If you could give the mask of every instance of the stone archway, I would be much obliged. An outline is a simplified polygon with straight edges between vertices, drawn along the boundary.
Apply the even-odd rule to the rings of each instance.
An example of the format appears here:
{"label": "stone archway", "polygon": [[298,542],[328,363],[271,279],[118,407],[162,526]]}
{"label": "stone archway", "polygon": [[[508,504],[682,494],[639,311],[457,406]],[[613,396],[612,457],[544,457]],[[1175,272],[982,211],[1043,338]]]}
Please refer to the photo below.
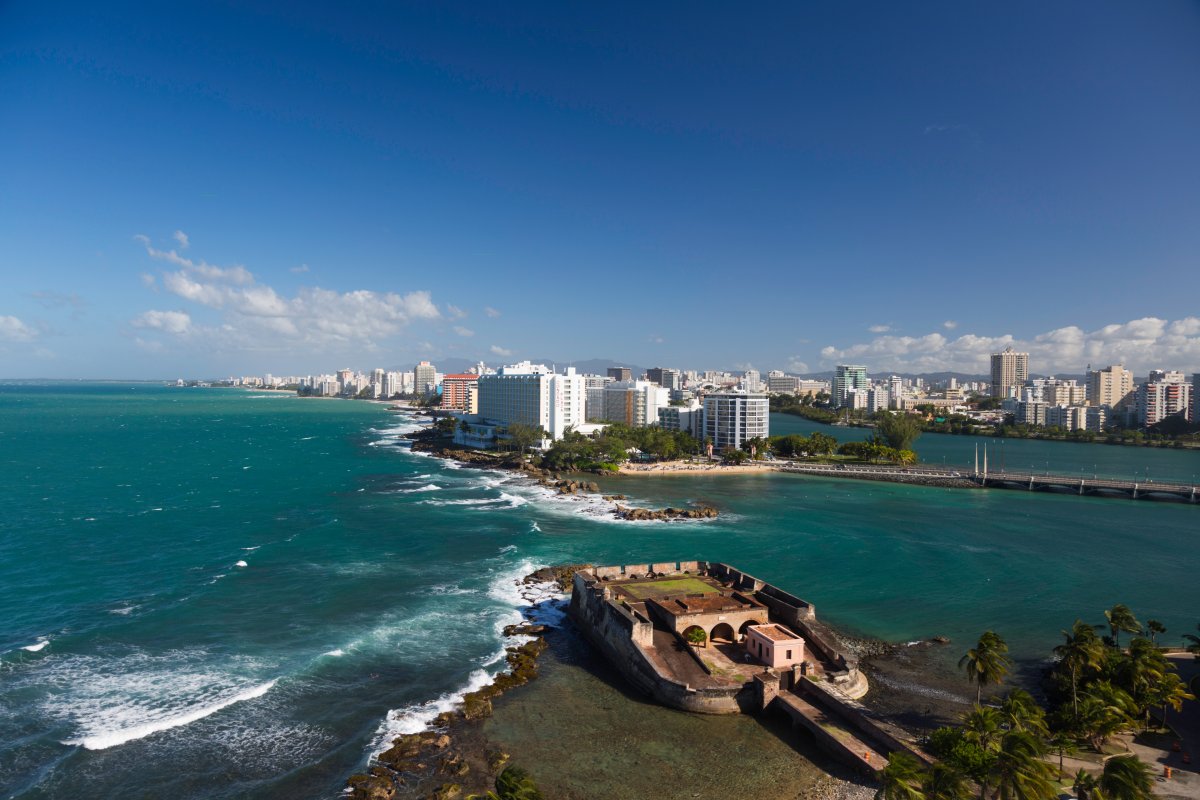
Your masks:
{"label": "stone archway", "polygon": [[715,643],[718,640],[723,640],[731,643],[736,641],[734,629],[727,623],[718,623],[712,630],[709,635],[710,640]]}
{"label": "stone archway", "polygon": [[702,647],[707,647],[708,636],[702,627],[695,625],[690,625],[680,633],[684,640],[690,644]]}
{"label": "stone archway", "polygon": [[747,620],[738,628],[738,641],[744,641],[748,633],[748,629],[752,626],[759,624],[761,624],[754,620]]}

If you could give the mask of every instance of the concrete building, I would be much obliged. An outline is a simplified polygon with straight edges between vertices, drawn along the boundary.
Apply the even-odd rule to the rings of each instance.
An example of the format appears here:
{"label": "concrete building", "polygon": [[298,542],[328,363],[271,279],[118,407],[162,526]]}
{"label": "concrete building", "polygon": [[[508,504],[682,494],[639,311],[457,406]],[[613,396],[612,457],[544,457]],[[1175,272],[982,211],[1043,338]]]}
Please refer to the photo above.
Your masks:
{"label": "concrete building", "polygon": [[714,452],[719,453],[727,447],[740,448],[746,440],[759,437],[765,438],[769,436],[769,405],[767,395],[732,391],[708,393],[703,399],[704,419],[704,436],[712,441]]}
{"label": "concrete building", "polygon": [[703,440],[703,406],[697,401],[693,401],[685,406],[666,406],[658,409],[658,424],[664,431],[684,431],[697,439]]}
{"label": "concrete building", "polygon": [[421,361],[414,367],[414,373],[415,393],[422,395],[428,395],[436,391],[437,385],[437,370],[429,361]]}
{"label": "concrete building", "polygon": [[999,398],[1014,396],[1029,379],[1028,364],[1028,353],[1015,353],[1011,347],[1007,347],[1003,352],[991,355],[991,371],[992,375],[991,386],[992,396]]}
{"label": "concrete building", "polygon": [[1082,430],[1087,430],[1099,433],[1104,431],[1107,419],[1107,412],[1105,408],[1097,406],[1081,406],[1051,405],[1046,408],[1046,426],[1051,427],[1060,427],[1067,431]]}
{"label": "concrete building", "polygon": [[1017,422],[1022,424],[1038,426],[1045,426],[1047,423],[1047,414],[1048,406],[1045,402],[1034,400],[1018,401],[1015,416]]}
{"label": "concrete building", "polygon": [[[832,400],[835,407],[842,407],[850,405],[852,391],[861,389],[865,392],[870,386],[866,367],[861,365],[836,365],[832,388]],[[865,408],[865,397],[863,404]]]}
{"label": "concrete building", "polygon": [[1193,403],[1192,422],[1200,422],[1200,373],[1194,373],[1192,377],[1192,387],[1191,391]]}
{"label": "concrete building", "polygon": [[633,379],[631,369],[627,367],[611,367],[607,369],[607,376],[614,381],[630,381]]}
{"label": "concrete building", "polygon": [[605,412],[604,419],[609,422],[618,422],[635,427],[641,427],[656,423],[659,418],[659,409],[669,404],[670,391],[649,381],[615,381],[605,387]]}
{"label": "concrete building", "polygon": [[1151,372],[1149,380],[1140,386],[1137,395],[1137,412],[1139,424],[1145,427],[1154,425],[1172,416],[1178,415],[1190,421],[1192,412],[1191,384],[1187,383],[1182,372],[1157,370]]}
{"label": "concrete building", "polygon": [[669,390],[680,390],[683,386],[682,374],[679,370],[667,368],[656,367],[647,370],[646,376],[649,381]]}
{"label": "concrete building", "polygon": [[804,662],[804,639],[785,627],[776,623],[770,623],[763,625],[751,625],[746,628],[744,644],[749,653],[770,668],[785,669]]}
{"label": "concrete building", "polygon": [[479,375],[471,373],[445,374],[442,381],[442,397],[441,408],[448,410],[454,410],[469,414],[478,414],[476,385]]}
{"label": "concrete building", "polygon": [[589,421],[596,421],[605,419],[605,387],[614,381],[611,377],[603,376],[587,375],[583,377],[586,396],[585,403],[585,418]]}
{"label": "concrete building", "polygon": [[799,383],[799,379],[793,376],[788,376],[783,371],[773,370],[768,373],[766,381],[766,389],[769,394],[796,394]]}
{"label": "concrete building", "polygon": [[893,375],[888,378],[888,407],[892,410],[897,410],[902,407],[903,389],[903,380],[901,376]]}
{"label": "concrete building", "polygon": [[516,364],[501,367],[495,374],[478,376],[476,385],[478,389],[478,413],[482,418],[502,424],[520,424],[538,427],[550,432],[550,369],[542,365],[534,365],[527,361]]}
{"label": "concrete building", "polygon": [[1107,407],[1116,410],[1124,410],[1135,403],[1135,395],[1133,373],[1120,365],[1112,365],[1107,368],[1088,372],[1086,401],[1091,405]]}
{"label": "concrete building", "polygon": [[881,410],[887,410],[889,407],[889,393],[887,388],[883,386],[874,386],[866,391],[866,408],[869,413],[874,414]]}
{"label": "concrete building", "polygon": [[587,422],[586,411],[587,390],[584,376],[577,373],[574,367],[568,367],[564,373],[552,375],[550,380],[551,386],[550,434],[553,439],[559,439],[569,430],[578,429]]}
{"label": "concrete building", "polygon": [[752,392],[758,392],[762,390],[762,382],[760,373],[757,370],[751,369],[745,371],[740,382],[743,391]]}

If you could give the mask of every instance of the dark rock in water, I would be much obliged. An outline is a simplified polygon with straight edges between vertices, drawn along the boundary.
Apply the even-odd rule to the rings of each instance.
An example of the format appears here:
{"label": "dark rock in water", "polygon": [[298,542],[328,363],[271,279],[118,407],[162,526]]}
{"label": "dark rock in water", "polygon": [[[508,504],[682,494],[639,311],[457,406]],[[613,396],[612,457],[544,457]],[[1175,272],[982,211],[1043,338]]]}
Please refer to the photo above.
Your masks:
{"label": "dark rock in water", "polygon": [[948,637],[939,635],[932,637],[929,641],[935,644],[942,644],[942,645],[951,643],[951,639]]}
{"label": "dark rock in water", "polygon": [[575,571],[592,568],[592,564],[572,564],[541,568],[523,579],[523,584],[546,583],[557,583],[561,592],[568,592],[571,588]]}
{"label": "dark rock in water", "polygon": [[524,623],[506,626],[502,632],[505,637],[533,635],[535,636],[543,634],[546,630],[546,626],[537,624]]}
{"label": "dark rock in water", "polygon": [[626,507],[618,504],[612,512],[617,518],[633,521],[663,520],[705,519],[718,517],[719,513],[716,508],[709,506],[691,509],[681,509],[670,507],[664,509],[656,510]]}

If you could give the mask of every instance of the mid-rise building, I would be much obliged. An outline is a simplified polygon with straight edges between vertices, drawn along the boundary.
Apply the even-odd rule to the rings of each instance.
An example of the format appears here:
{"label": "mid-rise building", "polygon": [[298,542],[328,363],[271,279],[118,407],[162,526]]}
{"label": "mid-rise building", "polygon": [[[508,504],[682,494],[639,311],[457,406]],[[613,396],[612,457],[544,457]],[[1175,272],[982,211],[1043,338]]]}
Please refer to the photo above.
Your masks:
{"label": "mid-rise building", "polygon": [[1011,347],[1007,347],[1003,352],[991,355],[991,368],[992,378],[991,385],[993,397],[1001,398],[1016,396],[1020,389],[1029,379],[1028,364],[1028,353],[1014,352]]}
{"label": "mid-rise building", "polygon": [[553,374],[550,380],[551,397],[550,426],[547,430],[553,439],[559,439],[569,430],[577,429],[587,422],[586,412],[587,390],[584,376],[577,373],[574,367],[570,367],[562,374]]}
{"label": "mid-rise building", "polygon": [[[853,400],[851,393],[857,390],[865,391],[870,388],[866,367],[861,365],[836,365],[832,388],[832,400],[835,407],[851,406]],[[862,405],[865,407],[865,397]]]}
{"label": "mid-rise building", "polygon": [[896,410],[902,408],[903,388],[903,380],[901,376],[893,375],[888,378],[888,405],[889,409]]}
{"label": "mid-rise building", "polygon": [[605,419],[605,387],[613,381],[612,377],[591,375],[583,376],[585,395],[585,420],[590,421],[599,421]]}
{"label": "mid-rise building", "polygon": [[682,373],[676,369],[656,367],[647,370],[646,374],[647,380],[669,390],[677,390],[682,389],[683,384],[682,379]]}
{"label": "mid-rise building", "polygon": [[1015,418],[1018,423],[1035,426],[1043,426],[1047,425],[1047,418],[1048,406],[1045,402],[1034,400],[1018,401]]}
{"label": "mid-rise building", "polygon": [[476,384],[478,392],[478,413],[482,418],[503,424],[522,424],[550,431],[550,369],[542,365],[533,365],[528,360],[517,364],[502,366],[495,374],[478,376]]}
{"label": "mid-rise building", "polygon": [[741,380],[741,387],[744,391],[751,392],[756,392],[761,391],[762,387],[761,375],[758,370],[750,369],[745,371]]}
{"label": "mid-rise building", "polygon": [[442,395],[441,408],[448,410],[453,410],[469,414],[478,414],[476,385],[479,375],[472,373],[444,374],[442,381]]}
{"label": "mid-rise building", "polygon": [[703,428],[703,406],[697,400],[682,406],[666,406],[658,409],[658,424],[664,431],[684,431],[697,439],[702,439],[704,435]]}
{"label": "mid-rise building", "polygon": [[437,389],[437,370],[429,361],[421,361],[414,367],[414,375],[415,391],[417,394],[426,395],[432,394]]}
{"label": "mid-rise building", "polygon": [[633,379],[631,369],[627,367],[611,367],[607,369],[607,376],[615,381],[629,381]]}
{"label": "mid-rise building", "polygon": [[1087,401],[1090,405],[1122,410],[1132,405],[1135,401],[1133,373],[1120,365],[1112,365],[1107,368],[1088,372],[1087,381]]}
{"label": "mid-rise building", "polygon": [[759,437],[765,438],[769,436],[769,404],[767,395],[733,391],[707,393],[703,400],[704,424],[704,437],[711,440],[715,452],[719,453],[727,447],[740,448],[746,440]]}
{"label": "mid-rise building", "polygon": [[641,427],[655,423],[659,418],[658,410],[669,404],[669,390],[647,381],[614,381],[605,387],[605,412],[604,419],[610,422],[618,422],[635,427]]}
{"label": "mid-rise building", "polygon": [[1145,427],[1154,425],[1170,417],[1178,415],[1190,421],[1192,412],[1191,391],[1193,386],[1186,382],[1183,373],[1175,371],[1156,371],[1151,372],[1150,379],[1139,387],[1137,398],[1137,411],[1139,424]]}
{"label": "mid-rise building", "polygon": [[793,376],[786,375],[783,371],[773,370],[768,373],[766,381],[767,385],[766,388],[768,393],[773,394],[796,394],[799,383],[799,379]]}

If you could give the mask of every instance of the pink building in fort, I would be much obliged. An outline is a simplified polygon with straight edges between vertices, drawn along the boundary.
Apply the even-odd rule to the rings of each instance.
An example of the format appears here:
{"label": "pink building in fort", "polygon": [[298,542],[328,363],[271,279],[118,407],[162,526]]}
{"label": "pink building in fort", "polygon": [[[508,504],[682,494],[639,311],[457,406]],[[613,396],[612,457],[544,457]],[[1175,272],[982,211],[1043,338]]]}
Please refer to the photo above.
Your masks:
{"label": "pink building in fort", "polygon": [[771,668],[787,668],[804,661],[805,640],[782,625],[772,623],[748,626],[744,642],[747,652]]}

